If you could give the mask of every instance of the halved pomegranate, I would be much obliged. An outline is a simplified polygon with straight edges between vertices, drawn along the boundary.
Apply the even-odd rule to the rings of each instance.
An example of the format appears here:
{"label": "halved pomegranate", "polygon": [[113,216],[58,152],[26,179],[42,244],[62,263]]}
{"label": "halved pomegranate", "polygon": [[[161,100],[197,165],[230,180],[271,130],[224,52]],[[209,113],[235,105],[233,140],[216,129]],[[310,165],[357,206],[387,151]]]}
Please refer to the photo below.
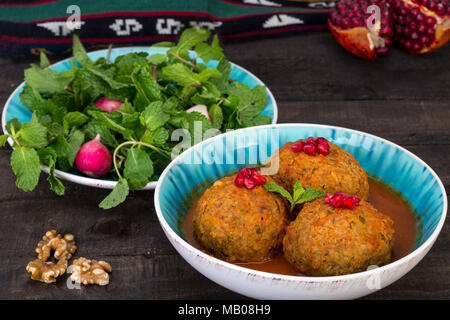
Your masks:
{"label": "halved pomegranate", "polygon": [[[330,12],[330,17],[328,21],[332,33],[339,43],[346,49],[357,56],[365,59],[374,60],[379,57],[387,54],[392,43],[393,31],[393,21],[392,10],[390,4],[383,0],[372,0],[368,1],[364,0],[341,0]],[[368,8],[373,5],[379,6],[380,12],[379,19],[373,19],[373,12]]]}
{"label": "halved pomegranate", "polygon": [[[450,0],[342,0],[330,11],[329,26],[334,36],[343,47],[357,56],[365,59],[374,60],[378,57],[387,54],[392,43],[397,43],[406,51],[413,54],[419,54],[432,51],[446,44],[450,39]],[[369,24],[375,17],[373,11],[369,12],[368,8],[374,5],[378,7],[380,15],[375,19],[376,23]]]}
{"label": "halved pomegranate", "polygon": [[450,38],[450,0],[389,0],[393,9],[393,16],[395,24],[395,32],[394,41],[400,45],[404,49],[408,52],[414,54],[420,54],[432,51],[442,46],[448,42]]}

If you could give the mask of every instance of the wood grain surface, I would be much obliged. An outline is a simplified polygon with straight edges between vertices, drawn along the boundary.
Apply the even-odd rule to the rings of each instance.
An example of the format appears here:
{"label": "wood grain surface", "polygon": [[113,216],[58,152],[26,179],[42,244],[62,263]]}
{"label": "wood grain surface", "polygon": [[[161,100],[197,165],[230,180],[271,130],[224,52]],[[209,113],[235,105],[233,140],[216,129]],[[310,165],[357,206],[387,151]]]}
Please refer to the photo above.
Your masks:
{"label": "wood grain surface", "polygon": [[[152,191],[132,192],[125,204],[108,211],[99,210],[98,203],[108,194],[107,190],[91,188],[66,182],[66,196],[59,197],[49,190],[44,172],[38,187],[34,191],[26,193],[16,188],[9,161],[11,149],[5,146],[0,152],[0,299],[241,299],[245,298],[210,281],[188,265],[174,249],[164,235],[155,215]],[[450,178],[450,44],[434,53],[422,56],[413,56],[396,49],[388,56],[377,62],[364,61],[353,57],[338,46],[329,33],[314,33],[296,36],[248,41],[224,42],[226,57],[257,75],[272,91],[279,105],[279,123],[300,122],[336,125],[364,131],[387,139],[399,144],[419,156],[435,170],[449,191]],[[46,284],[31,280],[24,267],[35,257],[34,249],[42,236],[48,229],[55,229],[62,233],[69,232],[75,235],[78,246],[75,256],[107,260],[113,267],[109,286],[103,287],[94,286],[73,290],[66,288],[66,274],[55,284]],[[393,284],[363,299],[448,299],[450,295],[450,228],[447,221],[433,248],[413,270]],[[17,59],[0,59],[0,102],[2,106],[16,86],[23,81],[23,71],[31,63],[37,63],[38,57]],[[66,57],[58,56],[49,58],[54,62]]]}

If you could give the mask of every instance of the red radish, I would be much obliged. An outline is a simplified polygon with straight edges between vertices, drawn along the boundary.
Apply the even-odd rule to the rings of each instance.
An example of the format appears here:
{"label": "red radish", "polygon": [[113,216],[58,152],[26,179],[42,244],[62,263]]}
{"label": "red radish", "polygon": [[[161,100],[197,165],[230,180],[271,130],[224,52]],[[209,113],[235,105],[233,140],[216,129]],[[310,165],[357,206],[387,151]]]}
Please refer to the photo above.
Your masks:
{"label": "red radish", "polygon": [[96,177],[102,177],[108,174],[111,169],[112,165],[112,156],[109,150],[100,141],[100,134],[98,134],[94,139],[90,141],[85,143],[80,149],[76,155],[75,164],[78,170],[89,176]]}
{"label": "red radish", "polygon": [[203,105],[195,105],[186,110],[186,112],[190,113],[191,112],[197,112],[202,114],[209,120],[211,120],[211,118],[208,112],[208,110],[207,106]]}
{"label": "red radish", "polygon": [[109,112],[114,112],[118,110],[121,106],[123,103],[122,101],[108,98],[106,97],[100,97],[95,103],[95,107],[103,110]]}

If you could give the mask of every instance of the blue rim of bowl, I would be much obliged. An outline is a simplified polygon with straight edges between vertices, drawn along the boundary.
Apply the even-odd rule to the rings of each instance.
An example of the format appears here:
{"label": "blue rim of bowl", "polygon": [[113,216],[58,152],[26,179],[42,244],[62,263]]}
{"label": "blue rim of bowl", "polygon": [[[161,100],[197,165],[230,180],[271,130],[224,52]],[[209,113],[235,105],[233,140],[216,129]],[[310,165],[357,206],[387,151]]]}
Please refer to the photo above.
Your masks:
{"label": "blue rim of bowl", "polygon": [[[107,189],[113,189],[116,185],[118,181],[112,180],[107,180],[91,178],[74,174],[57,169],[55,169],[55,176],[66,181],[73,182],[82,185]],[[251,76],[258,82],[266,87],[266,91],[273,103],[273,111],[272,124],[276,124],[278,119],[278,108],[277,103],[271,91],[261,80],[248,70],[232,62],[229,62],[232,66],[243,71]],[[10,95],[4,105],[1,121],[2,130],[6,134],[6,115],[9,104],[18,91],[22,89],[25,84],[25,80],[17,86],[17,87]],[[133,46],[131,47],[121,47],[113,48],[112,50],[120,49],[141,50],[147,50],[151,47],[141,46]],[[157,184],[157,181],[153,181],[148,183],[145,187],[138,190],[154,190]],[[49,66],[50,67],[74,59],[74,57],[68,57]],[[88,55],[95,53],[107,52],[108,49],[102,49],[88,52]],[[48,166],[41,165],[41,170],[48,174],[49,170]],[[8,142],[11,147],[13,146],[13,138],[8,138]]]}
{"label": "blue rim of bowl", "polygon": [[[260,126],[257,128],[266,128],[290,126],[316,126],[348,131],[348,132],[365,135],[379,140],[392,146],[404,152],[420,163],[429,170],[437,182],[443,195],[443,207],[439,222],[436,228],[427,240],[407,255],[395,261],[381,267],[361,272],[345,275],[321,277],[301,276],[296,276],[279,274],[255,270],[233,264],[207,254],[191,245],[176,233],[172,229],[166,221],[162,213],[159,203],[159,199],[161,183],[172,167],[176,164],[178,159],[182,157],[184,153],[176,157],[165,169],[161,175],[157,184],[154,195],[154,204],[158,219],[165,232],[169,233],[171,237],[186,249],[203,258],[221,266],[235,271],[254,274],[263,278],[291,281],[314,282],[345,281],[354,279],[363,276],[368,276],[388,270],[393,269],[416,256],[421,252],[431,247],[441,231],[445,221],[448,208],[448,201],[446,191],[442,182],[439,177],[431,167],[420,158],[408,150],[386,139],[364,132],[348,128],[329,125],[308,123],[285,123],[281,124],[275,124]],[[205,144],[218,137],[213,137],[194,146],[187,151],[191,152],[196,148],[200,148]],[[246,131],[254,129],[250,127],[237,130],[235,131]],[[224,135],[233,134],[234,131]]]}

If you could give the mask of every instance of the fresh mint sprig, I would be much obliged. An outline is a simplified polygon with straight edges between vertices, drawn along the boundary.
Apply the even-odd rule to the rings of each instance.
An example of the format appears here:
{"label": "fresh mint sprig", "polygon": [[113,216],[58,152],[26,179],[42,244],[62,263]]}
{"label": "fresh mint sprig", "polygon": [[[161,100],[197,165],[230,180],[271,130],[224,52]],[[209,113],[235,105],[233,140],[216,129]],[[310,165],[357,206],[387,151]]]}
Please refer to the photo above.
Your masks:
{"label": "fresh mint sprig", "polygon": [[309,202],[315,199],[325,196],[325,192],[312,188],[304,189],[299,181],[297,181],[294,186],[292,195],[285,189],[281,186],[273,182],[267,183],[264,185],[265,189],[271,192],[279,193],[289,201],[290,205],[290,212],[292,212],[295,206],[302,203]]}

